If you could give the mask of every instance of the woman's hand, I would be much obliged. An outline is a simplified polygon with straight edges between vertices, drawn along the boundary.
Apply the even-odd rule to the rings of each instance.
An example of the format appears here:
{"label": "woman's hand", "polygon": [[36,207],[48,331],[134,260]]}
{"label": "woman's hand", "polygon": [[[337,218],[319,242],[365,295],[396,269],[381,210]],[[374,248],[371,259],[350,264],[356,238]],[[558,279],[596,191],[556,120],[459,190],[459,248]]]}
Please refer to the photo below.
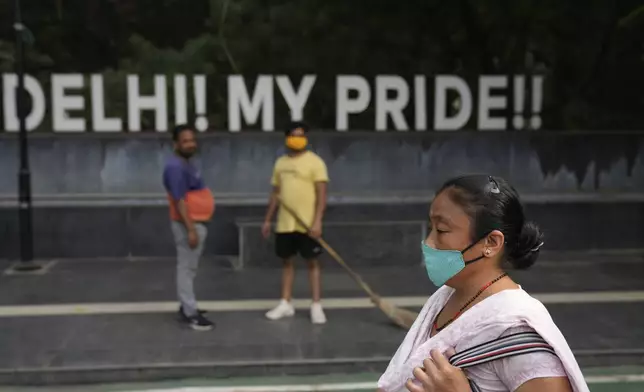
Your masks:
{"label": "woman's hand", "polygon": [[[406,388],[411,392],[471,392],[469,381],[462,370],[451,365],[446,356],[441,353],[437,350],[431,350],[431,358],[423,360],[424,369],[418,367],[414,369],[413,374],[417,381],[409,379],[406,384]],[[449,349],[445,353],[449,358],[455,353],[453,349]]]}

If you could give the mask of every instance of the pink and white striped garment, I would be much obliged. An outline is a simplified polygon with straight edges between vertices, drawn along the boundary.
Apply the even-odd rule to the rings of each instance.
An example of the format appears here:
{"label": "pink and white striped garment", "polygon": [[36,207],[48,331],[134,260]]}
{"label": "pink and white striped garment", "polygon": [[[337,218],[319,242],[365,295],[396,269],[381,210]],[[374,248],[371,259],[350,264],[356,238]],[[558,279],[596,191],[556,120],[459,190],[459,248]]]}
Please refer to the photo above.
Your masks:
{"label": "pink and white striped garment", "polygon": [[451,324],[434,336],[428,339],[430,329],[434,319],[454,291],[451,287],[443,286],[430,297],[378,382],[378,389],[387,392],[406,392],[404,384],[409,378],[413,378],[412,372],[415,367],[422,366],[422,360],[429,358],[431,349],[438,349],[444,352],[450,347],[455,349],[457,353],[500,337],[522,332],[536,331],[554,350],[557,356],[544,352],[534,352],[498,360],[466,368],[465,373],[481,391],[513,391],[525,382],[535,378],[567,376],[574,392],[585,392],[589,390],[579,367],[564,337],[553,321],[544,305],[521,289],[505,290],[490,296],[472,307]]}

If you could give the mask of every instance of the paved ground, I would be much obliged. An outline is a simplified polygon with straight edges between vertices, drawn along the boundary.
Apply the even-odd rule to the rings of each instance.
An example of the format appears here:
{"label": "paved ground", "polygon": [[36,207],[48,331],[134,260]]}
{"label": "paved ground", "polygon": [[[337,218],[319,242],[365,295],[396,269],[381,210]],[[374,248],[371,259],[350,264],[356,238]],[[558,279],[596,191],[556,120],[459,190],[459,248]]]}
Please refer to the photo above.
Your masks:
{"label": "paved ground", "polygon": [[[233,378],[241,385],[247,385],[249,375],[266,376],[325,374],[368,374],[366,383],[376,379],[404,336],[404,332],[391,324],[378,310],[350,304],[364,296],[342,270],[332,269],[325,272],[325,298],[335,305],[328,310],[329,324],[312,327],[305,312],[299,312],[293,320],[269,322],[263,318],[264,309],[272,304],[279,287],[279,270],[272,269],[236,271],[221,269],[205,263],[199,275],[198,290],[200,299],[212,301],[233,300],[228,310],[210,313],[219,326],[215,331],[199,334],[176,323],[174,311],[173,279],[174,267],[172,261],[112,261],[59,262],[43,276],[0,275],[0,384],[68,384],[204,378],[212,379]],[[644,263],[623,259],[579,259],[553,260],[527,273],[515,274],[523,287],[536,294],[547,294],[559,300],[546,305],[586,371],[602,366],[644,365]],[[364,277],[376,290],[387,296],[428,297],[433,290],[421,267],[395,268],[363,269]],[[71,310],[47,317],[38,312],[69,303],[94,306],[95,312],[84,314]],[[302,268],[295,289],[297,298],[308,298],[305,272]],[[279,378],[265,383],[272,384],[301,382]],[[608,379],[596,388],[605,388],[614,379]],[[612,298],[610,291],[630,294]],[[143,390],[149,387],[138,385],[129,390]],[[127,310],[130,305],[141,305],[133,312]],[[343,300],[349,302],[349,308],[339,306]],[[117,305],[107,312],[105,304]],[[16,316],[18,309],[23,309],[23,316]],[[308,385],[316,379],[300,381]],[[213,381],[207,381],[203,386],[213,386]],[[614,392],[627,391],[620,386]],[[568,293],[585,293],[579,297]]]}
{"label": "paved ground", "polygon": [[[319,376],[246,377],[221,380],[192,379],[168,382],[121,384],[113,384],[54,387],[14,387],[0,388],[0,392],[154,392],[311,392],[316,391],[355,392],[374,391],[379,374],[372,373],[348,374],[331,374]],[[644,388],[644,368],[628,367],[594,369],[585,373],[586,379],[592,392],[641,392]]]}
{"label": "paved ground", "polygon": [[[124,260],[78,260],[56,262],[46,275],[40,276],[0,276],[0,305],[112,302],[174,301],[174,281],[175,265],[173,260],[128,261]],[[573,292],[644,289],[644,255],[621,256],[585,255],[572,253],[567,256],[553,255],[542,260],[531,270],[511,273],[526,289],[533,292]],[[201,263],[197,284],[197,298],[207,300],[256,299],[274,298],[279,295],[280,270],[271,268],[236,271],[218,267],[219,262]],[[415,267],[373,267],[356,269],[372,287],[377,292],[385,296],[429,296],[434,290],[421,265]],[[336,267],[325,269],[323,276],[323,289],[325,297],[363,296],[363,293],[344,271]],[[310,298],[305,267],[302,263],[295,286],[295,298]]]}

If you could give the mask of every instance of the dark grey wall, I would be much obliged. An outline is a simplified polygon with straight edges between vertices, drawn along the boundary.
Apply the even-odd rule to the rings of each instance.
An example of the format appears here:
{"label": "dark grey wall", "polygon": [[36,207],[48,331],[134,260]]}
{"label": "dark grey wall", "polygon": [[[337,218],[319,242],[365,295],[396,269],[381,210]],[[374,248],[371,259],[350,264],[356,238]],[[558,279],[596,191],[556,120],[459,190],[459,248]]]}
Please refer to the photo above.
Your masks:
{"label": "dark grey wall", "polygon": [[[523,193],[529,217],[542,225],[548,237],[546,248],[551,250],[644,248],[644,133],[568,134],[540,132],[493,133],[330,133],[312,135],[314,149],[326,160],[330,171],[332,199],[326,220],[340,222],[371,221],[424,221],[432,191],[446,178],[464,172],[486,172],[506,177]],[[79,257],[128,257],[170,256],[174,253],[168,224],[168,214],[160,179],[164,160],[170,153],[170,142],[156,135],[111,136],[78,135],[63,137],[45,136],[33,137],[31,144],[31,157],[36,205],[34,212],[35,252],[38,258]],[[238,221],[243,220],[259,221],[263,215],[272,165],[282,146],[281,134],[239,133],[201,135],[201,163],[206,181],[214,190],[219,203],[206,249],[208,254],[235,255],[239,253]],[[0,259],[18,257],[18,223],[15,205],[17,162],[15,138],[0,137]],[[334,245],[345,253],[369,251],[374,257],[364,263],[375,266],[399,258],[409,259],[408,250],[392,244],[392,232],[406,232],[407,226],[376,224],[370,234],[344,243],[337,239]],[[270,248],[259,242],[257,232],[250,230],[246,242],[254,251],[245,255],[247,265],[263,265],[270,256]],[[342,232],[330,227],[325,232],[333,238],[343,238]],[[419,241],[415,233],[409,241]]]}
{"label": "dark grey wall", "polygon": [[[34,245],[36,258],[144,257],[171,257],[174,251],[166,207],[41,207],[34,210]],[[428,213],[428,204],[396,204],[346,205],[331,206],[326,214],[325,237],[343,256],[351,259],[353,264],[378,265],[416,262],[419,258],[410,256],[410,252],[420,252],[420,228]],[[644,202],[597,203],[585,202],[559,203],[528,203],[526,212],[529,219],[535,220],[546,233],[545,250],[644,249]],[[265,211],[264,206],[223,206],[218,209],[210,225],[205,255],[239,255],[238,221],[256,223],[247,229],[244,241],[246,250],[244,264],[261,266],[275,262],[271,243],[264,243],[259,234],[259,224]],[[13,259],[19,257],[18,215],[16,209],[0,209],[0,259]],[[355,236],[346,233],[352,230],[359,231]],[[359,222],[373,222],[367,227]],[[397,225],[391,221],[405,221]],[[345,223],[339,226],[331,222]]]}
{"label": "dark grey wall", "polygon": [[[424,132],[350,133],[325,132],[312,135],[313,147],[327,162],[332,181],[330,191],[336,194],[353,195],[425,195],[448,177],[464,172],[487,172],[505,177],[525,194],[538,194],[578,192],[644,192],[644,133],[571,134],[550,132]],[[43,196],[90,195],[101,198],[119,196],[141,197],[163,195],[160,180],[163,163],[171,148],[165,135],[122,135],[107,137],[94,134],[70,136],[38,136],[31,139],[31,158],[34,194]],[[201,135],[201,164],[206,181],[220,197],[265,196],[273,163],[281,148],[282,138],[280,133],[243,132],[238,134],[220,133]],[[0,137],[0,196],[14,198],[17,186],[17,140],[5,134]]]}

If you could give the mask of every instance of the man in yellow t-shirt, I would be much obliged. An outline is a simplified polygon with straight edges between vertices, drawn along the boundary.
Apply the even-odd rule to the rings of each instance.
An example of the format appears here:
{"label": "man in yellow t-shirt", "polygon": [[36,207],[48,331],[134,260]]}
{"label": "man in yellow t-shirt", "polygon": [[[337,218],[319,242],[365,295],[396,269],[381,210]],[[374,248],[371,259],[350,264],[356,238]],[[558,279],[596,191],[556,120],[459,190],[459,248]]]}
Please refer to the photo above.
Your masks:
{"label": "man in yellow t-shirt", "polygon": [[276,226],[275,249],[276,253],[283,261],[281,300],[278,306],[266,313],[267,318],[274,320],[294,315],[294,308],[291,303],[291,299],[294,276],[294,258],[299,253],[308,263],[313,302],[311,308],[311,319],[313,323],[322,324],[326,322],[326,317],[320,303],[320,268],[318,258],[323,250],[317,240],[322,235],[322,222],[326,204],[327,184],[329,180],[325,163],[318,155],[307,149],[308,141],[306,135],[309,128],[303,123],[296,122],[291,124],[286,131],[286,145],[288,152],[277,160],[274,167],[271,183],[273,187],[262,231],[265,238],[270,236],[272,218],[279,204],[278,196],[305,222],[311,231],[301,225],[283,208],[279,209]]}

